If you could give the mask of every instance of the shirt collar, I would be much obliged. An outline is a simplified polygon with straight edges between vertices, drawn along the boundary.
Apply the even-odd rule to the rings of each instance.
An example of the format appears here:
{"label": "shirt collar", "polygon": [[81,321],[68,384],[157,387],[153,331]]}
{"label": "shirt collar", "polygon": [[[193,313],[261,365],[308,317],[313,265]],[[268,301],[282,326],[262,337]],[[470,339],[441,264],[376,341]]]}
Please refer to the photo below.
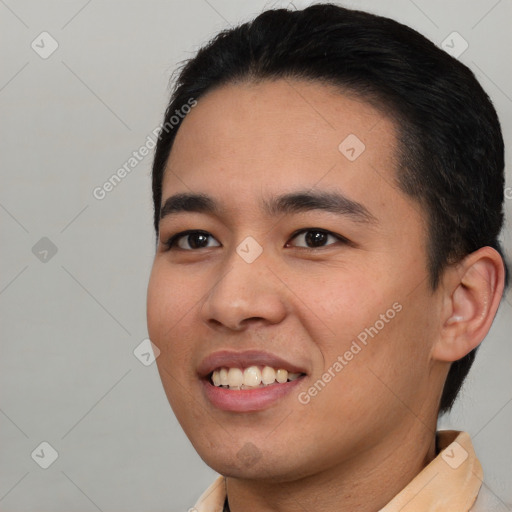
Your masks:
{"label": "shirt collar", "polygon": [[398,494],[383,508],[378,512],[433,512],[441,510],[459,511],[464,512],[468,511],[475,501],[483,480],[483,471],[480,463],[476,457],[469,434],[465,432],[449,431],[438,431],[438,439],[440,452],[432,462],[428,465]]}
{"label": "shirt collar", "polygon": [[[465,432],[446,430],[437,433],[440,452],[432,462],[428,465],[399,493],[383,508],[378,512],[435,512],[441,510],[449,510],[453,512],[466,512],[474,504],[483,480],[483,471],[480,463],[476,457],[469,434]],[[201,496],[194,507],[197,512],[222,512],[226,494],[226,489],[224,477],[220,475]]]}

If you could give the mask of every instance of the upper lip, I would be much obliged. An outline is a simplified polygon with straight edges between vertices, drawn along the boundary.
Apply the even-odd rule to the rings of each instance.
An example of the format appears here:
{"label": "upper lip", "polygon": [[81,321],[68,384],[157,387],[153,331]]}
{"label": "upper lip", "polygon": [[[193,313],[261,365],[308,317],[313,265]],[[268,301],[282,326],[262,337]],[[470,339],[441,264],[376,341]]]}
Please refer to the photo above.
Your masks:
{"label": "upper lip", "polygon": [[234,367],[245,368],[252,366],[269,366],[275,369],[284,369],[292,373],[306,373],[306,371],[301,367],[273,354],[264,351],[254,350],[248,350],[240,352],[226,350],[222,350],[210,354],[203,359],[197,368],[197,372],[201,378],[207,377],[215,370],[223,367],[228,368]]}

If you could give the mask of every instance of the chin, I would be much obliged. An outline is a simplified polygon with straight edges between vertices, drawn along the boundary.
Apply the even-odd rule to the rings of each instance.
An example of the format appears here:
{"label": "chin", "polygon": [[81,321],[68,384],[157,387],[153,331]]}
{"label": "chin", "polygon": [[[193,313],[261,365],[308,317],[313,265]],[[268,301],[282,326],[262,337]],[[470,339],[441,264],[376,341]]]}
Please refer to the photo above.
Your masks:
{"label": "chin", "polygon": [[297,480],[312,474],[305,460],[302,465],[297,466],[298,461],[292,461],[283,453],[277,453],[271,449],[272,454],[260,452],[253,444],[248,442],[237,450],[231,446],[227,449],[220,449],[207,453],[203,450],[198,452],[203,461],[216,472],[226,477],[251,480],[278,482],[288,482]]}

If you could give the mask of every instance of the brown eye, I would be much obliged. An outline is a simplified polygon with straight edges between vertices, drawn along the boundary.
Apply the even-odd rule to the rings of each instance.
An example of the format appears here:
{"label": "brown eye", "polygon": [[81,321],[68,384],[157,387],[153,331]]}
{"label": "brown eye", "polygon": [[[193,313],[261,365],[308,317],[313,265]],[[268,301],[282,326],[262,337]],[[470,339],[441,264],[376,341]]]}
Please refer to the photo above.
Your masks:
{"label": "brown eye", "polygon": [[[311,249],[320,248],[333,245],[332,241],[346,243],[349,241],[341,236],[322,229],[312,228],[308,229],[304,229],[294,234],[292,238],[301,240],[305,244],[304,246],[298,245],[300,247]],[[328,243],[330,239],[332,243]]]}
{"label": "brown eye", "polygon": [[186,251],[192,251],[198,249],[220,246],[220,244],[214,245],[208,245],[208,239],[210,238],[214,240],[210,233],[199,231],[189,230],[177,234],[171,237],[165,244],[167,251],[177,247],[179,249]]}

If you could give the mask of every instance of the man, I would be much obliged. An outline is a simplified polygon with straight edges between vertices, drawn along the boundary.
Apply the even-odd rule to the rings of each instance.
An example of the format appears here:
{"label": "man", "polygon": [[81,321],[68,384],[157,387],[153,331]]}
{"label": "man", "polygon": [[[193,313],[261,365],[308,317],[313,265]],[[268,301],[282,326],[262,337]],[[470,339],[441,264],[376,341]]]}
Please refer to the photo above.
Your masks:
{"label": "man", "polygon": [[482,469],[466,432],[436,432],[438,415],[449,410],[498,309],[507,275],[498,240],[503,220],[503,141],[495,109],[469,69],[409,28],[385,18],[326,4],[299,11],[276,10],[264,12],[253,21],[220,34],[183,67],[162,125],[153,167],[153,192],[157,249],[148,289],[148,323],[150,338],[161,352],[157,363],[166,394],[180,423],[201,458],[221,475],[195,504],[198,511],[434,511],[500,510],[501,502],[482,483]]}

